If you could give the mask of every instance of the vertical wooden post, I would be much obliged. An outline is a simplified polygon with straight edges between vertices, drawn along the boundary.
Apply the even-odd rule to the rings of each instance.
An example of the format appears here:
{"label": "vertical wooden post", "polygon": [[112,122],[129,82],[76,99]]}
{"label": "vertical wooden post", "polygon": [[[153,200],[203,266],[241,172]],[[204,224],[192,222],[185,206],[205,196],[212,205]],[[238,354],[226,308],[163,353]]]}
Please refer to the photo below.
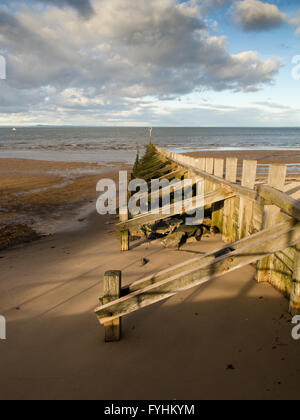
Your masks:
{"label": "vertical wooden post", "polygon": [[[222,231],[223,233],[223,241],[226,243],[231,243],[237,240],[237,219],[238,215],[236,210],[238,209],[239,203],[239,197],[234,197],[229,199],[225,200],[224,205],[223,227]],[[236,158],[226,158],[226,173],[225,177],[228,182],[236,183],[237,179],[237,175],[238,159]]]}
{"label": "vertical wooden post", "polygon": [[[241,239],[248,236],[252,234],[252,221],[254,205],[252,201],[246,198],[241,196],[239,206],[239,217],[238,234],[238,238]],[[242,182],[242,186],[246,187],[250,189],[254,189],[255,187],[257,167],[257,161],[251,160],[244,160],[243,163]]]}
{"label": "vertical wooden post", "polygon": [[[213,174],[214,166],[214,158],[205,158],[205,172],[207,172],[209,174]],[[205,194],[206,194],[211,191],[212,191],[212,182],[208,180],[205,180]]]}
{"label": "vertical wooden post", "polygon": [[[224,202],[219,202],[212,205],[212,226],[216,227],[220,232],[222,232],[223,226],[223,214]],[[214,175],[218,177],[223,179],[224,177],[224,159],[215,159],[214,162]],[[213,189],[215,189],[216,188],[214,184]]]}
{"label": "vertical wooden post", "polygon": [[205,171],[205,169],[206,163],[205,158],[201,158],[197,159],[196,163],[196,167],[201,170],[204,171]]}
{"label": "vertical wooden post", "polygon": [[[272,164],[269,168],[268,185],[280,191],[283,191],[285,183],[287,170],[286,165]],[[274,255],[271,255],[258,262],[257,267],[257,282],[272,282],[272,270],[274,262]],[[263,229],[269,228],[273,226],[278,222],[278,218],[280,214],[280,210],[277,206],[271,205],[264,205]]]}
{"label": "vertical wooden post", "polygon": [[[128,174],[124,170],[122,178],[120,176],[119,185],[119,219],[120,223],[128,221],[129,217],[128,210]],[[123,252],[129,250],[129,240],[130,232],[127,230],[120,232],[121,251]]]}
{"label": "vertical wooden post", "polygon": [[[121,287],[122,275],[121,271],[109,271],[105,273],[104,280],[104,295],[102,301],[104,305],[120,298]],[[121,339],[121,318],[116,318],[114,320],[104,324],[105,332],[105,342],[109,342],[118,341]]]}
{"label": "vertical wooden post", "polygon": [[290,301],[290,305],[289,310],[292,316],[299,315],[300,315],[300,244],[296,246],[296,248],[295,259],[293,277],[291,291]]}
{"label": "vertical wooden post", "polygon": [[[123,231],[120,232],[120,233],[121,251],[124,252],[129,250],[129,238],[130,232],[127,230]],[[128,221],[128,214],[127,217],[124,215],[120,215],[120,222],[124,222]]]}

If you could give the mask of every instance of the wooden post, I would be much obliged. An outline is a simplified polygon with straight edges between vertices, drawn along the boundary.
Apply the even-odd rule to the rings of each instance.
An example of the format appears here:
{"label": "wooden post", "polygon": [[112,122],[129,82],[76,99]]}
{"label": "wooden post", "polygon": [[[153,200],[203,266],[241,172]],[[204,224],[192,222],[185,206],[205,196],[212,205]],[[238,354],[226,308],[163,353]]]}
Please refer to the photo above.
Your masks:
{"label": "wooden post", "polygon": [[[215,203],[212,207],[212,226],[216,227],[220,232],[222,232],[223,226],[223,214],[224,202],[217,202],[219,203]],[[223,179],[224,177],[224,159],[215,159],[214,162],[214,175],[218,177]],[[215,189],[215,186],[213,186],[213,189]]]}
{"label": "wooden post", "polygon": [[[283,191],[285,183],[287,170],[286,165],[272,164],[269,168],[268,185],[280,191]],[[268,282],[272,283],[272,270],[275,256],[271,255],[258,262],[257,267],[257,280],[259,283],[264,282]],[[265,229],[274,226],[278,222],[278,218],[280,214],[280,210],[277,206],[271,205],[264,205],[264,209],[263,224],[262,228]]]}
{"label": "wooden post", "polygon": [[[127,229],[126,231],[121,231],[120,233],[121,251],[124,252],[129,250],[129,237],[130,233]],[[128,221],[128,214],[127,217],[125,215],[121,216],[120,214],[120,222],[124,222]]]}
{"label": "wooden post", "polygon": [[[246,198],[241,196],[239,206],[239,215],[238,234],[238,238],[241,239],[248,236],[252,233],[252,223],[253,211],[254,205],[252,201]],[[251,160],[244,160],[243,163],[242,182],[242,186],[249,188],[254,190],[255,186],[256,179],[257,165],[257,161]]]}
{"label": "wooden post", "polygon": [[[126,175],[124,171],[124,178],[120,179],[119,184],[119,196],[120,194],[119,203],[119,219],[120,223],[128,221],[129,217],[128,210],[128,176],[126,171]],[[130,232],[127,230],[120,232],[121,252],[124,252],[129,250],[129,240]]]}
{"label": "wooden post", "polygon": [[[223,234],[223,241],[226,243],[231,243],[237,241],[237,220],[238,216],[237,211],[239,204],[239,197],[234,197],[229,199],[225,200],[224,205],[223,228],[222,230]],[[225,177],[228,182],[236,183],[237,179],[237,174],[238,158],[226,158],[226,173]]]}
{"label": "wooden post", "polygon": [[[213,174],[214,166],[214,158],[205,158],[205,172],[207,172],[209,174]],[[213,187],[213,185],[211,181],[207,180],[205,180],[205,194],[206,194],[211,191],[212,191]]]}
{"label": "wooden post", "polygon": [[293,277],[291,291],[290,301],[290,305],[289,310],[292,316],[299,315],[300,315],[300,245],[297,245],[296,248],[295,259]]}
{"label": "wooden post", "polygon": [[204,171],[205,171],[206,165],[206,163],[205,158],[198,158],[196,161],[196,167],[201,170]]}
{"label": "wooden post", "polygon": [[[104,280],[104,295],[102,301],[103,305],[107,304],[111,302],[120,298],[121,287],[122,275],[121,271],[109,271],[105,273]],[[110,342],[119,341],[121,338],[121,318],[117,318],[105,324],[104,323],[105,333],[105,342]]]}

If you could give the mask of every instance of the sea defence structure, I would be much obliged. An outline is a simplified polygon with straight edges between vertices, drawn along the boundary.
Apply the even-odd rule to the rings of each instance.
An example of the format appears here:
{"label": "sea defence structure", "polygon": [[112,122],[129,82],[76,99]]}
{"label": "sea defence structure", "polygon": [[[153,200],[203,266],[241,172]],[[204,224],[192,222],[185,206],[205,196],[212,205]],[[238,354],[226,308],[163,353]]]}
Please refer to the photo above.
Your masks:
{"label": "sea defence structure", "polygon": [[[180,292],[210,281],[232,271],[249,264],[257,264],[256,278],[257,282],[268,282],[289,299],[289,310],[292,315],[300,315],[300,202],[283,192],[286,181],[287,165],[271,164],[266,182],[257,181],[257,161],[243,160],[241,176],[238,177],[238,162],[237,158],[217,159],[204,157],[196,159],[187,155],[173,153],[151,145],[155,150],[150,159],[144,159],[141,163],[137,162],[138,171],[148,183],[153,178],[164,178],[181,180],[185,177],[191,178],[196,182],[200,179],[204,180],[204,207],[211,210],[211,222],[221,233],[225,245],[215,251],[192,259],[151,276],[142,279],[122,288],[122,273],[118,271],[106,272],[104,280],[104,295],[100,299],[100,306],[96,308],[95,313],[100,323],[105,327],[105,341],[118,341],[121,337],[121,321],[123,317],[133,312],[168,298]],[[120,222],[117,226],[121,237],[121,251],[130,251],[130,231],[186,211],[183,207],[181,211],[172,204],[169,215],[148,213],[131,218],[127,211],[120,215]]]}

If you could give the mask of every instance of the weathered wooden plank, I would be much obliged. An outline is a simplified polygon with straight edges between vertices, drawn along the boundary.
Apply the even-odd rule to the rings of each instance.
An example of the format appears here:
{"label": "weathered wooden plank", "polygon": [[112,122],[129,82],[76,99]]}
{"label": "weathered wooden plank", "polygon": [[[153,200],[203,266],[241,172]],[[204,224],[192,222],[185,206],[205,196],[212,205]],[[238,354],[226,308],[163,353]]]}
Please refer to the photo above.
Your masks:
{"label": "weathered wooden plank", "polygon": [[206,163],[205,158],[198,158],[197,160],[196,158],[195,167],[203,171],[205,171],[205,167]]}
{"label": "weathered wooden plank", "polygon": [[147,287],[132,293],[104,306],[97,308],[95,312],[99,319],[100,323],[105,323],[119,317],[123,316],[172,296],[177,293],[199,285],[211,280],[263,258],[267,255],[272,254],[300,242],[300,222],[293,227],[272,235],[267,235],[255,245],[245,246],[228,254],[216,258],[213,262],[209,262],[200,267],[190,270]]}
{"label": "weathered wooden plank", "polygon": [[[223,227],[222,231],[223,235],[223,241],[226,243],[230,243],[236,241],[238,238],[237,232],[238,220],[234,216],[237,209],[239,205],[239,197],[234,197],[229,199],[225,200],[224,204]],[[236,183],[237,179],[237,175],[238,159],[236,158],[226,158],[226,172],[225,177],[226,181],[233,182],[231,183]]]}
{"label": "weathered wooden plank", "polygon": [[[121,271],[109,271],[105,273],[104,280],[104,295],[102,299],[103,305],[105,305],[120,298],[121,286],[122,275]],[[104,323],[105,331],[105,341],[108,342],[119,341],[121,338],[121,318],[118,317]]]}
{"label": "weathered wooden plank", "polygon": [[265,200],[267,204],[272,204],[279,207],[283,211],[287,214],[296,219],[300,220],[300,201],[294,199],[286,194],[266,185],[259,185],[258,188],[259,195]]}
{"label": "weathered wooden plank", "polygon": [[181,169],[176,169],[176,170],[169,173],[158,178],[152,178],[154,179],[158,179],[160,181],[164,179],[171,180],[169,179],[177,178],[177,176],[183,175],[185,174],[185,170]]}
{"label": "weathered wooden plank", "polygon": [[214,175],[207,173],[207,172],[196,167],[189,168],[189,165],[188,165],[181,160],[182,159],[177,157],[173,161],[183,166],[187,169],[193,169],[197,175],[204,178],[205,179],[210,181],[214,184],[216,184],[224,188],[228,189],[228,191],[232,191],[236,193],[244,196],[253,201],[257,199],[257,192],[250,189],[234,183],[233,182],[225,181],[224,180],[219,178]]}
{"label": "weathered wooden plank", "polygon": [[[122,182],[119,186],[120,190],[119,195],[120,193],[119,204],[119,219],[120,223],[127,222],[129,217],[128,208],[128,177],[126,174],[126,179],[124,178]],[[129,230],[127,229],[123,229],[120,233],[121,252],[124,252],[129,250]]]}
{"label": "weathered wooden plank", "polygon": [[[208,174],[213,174],[214,168],[214,158],[205,158],[205,172]],[[205,182],[204,187],[205,193],[207,193],[213,190],[213,187],[214,185],[209,178],[205,178]]]}
{"label": "weathered wooden plank", "polygon": [[[242,237],[249,236],[252,232],[252,228],[253,208],[254,210],[253,202],[249,200],[244,196],[240,196],[239,209],[239,238],[244,238]],[[254,190],[255,186],[256,179],[257,165],[257,161],[248,160],[244,160],[243,163],[242,182],[242,186]]]}
{"label": "weathered wooden plank", "polygon": [[134,282],[123,288],[122,295],[125,295],[153,284],[165,279],[198,267],[206,263],[214,260],[217,256],[222,255],[237,249],[257,243],[267,235],[273,235],[278,232],[282,232],[294,226],[294,221],[290,219],[279,224],[275,227],[270,228],[235,242],[229,245],[224,246],[210,253],[203,255],[194,258],[157,273]]}
{"label": "weathered wooden plank", "polygon": [[296,250],[295,260],[294,267],[292,285],[291,291],[290,302],[289,310],[290,312],[293,316],[298,315],[300,315],[300,247],[297,243]]}
{"label": "weathered wooden plank", "polygon": [[[246,197],[250,200],[255,201],[259,196],[264,199],[267,203],[276,205],[283,211],[292,217],[300,220],[300,201],[296,200],[284,193],[279,192],[273,188],[266,185],[259,185],[256,187],[257,191],[247,188],[228,180],[225,181],[213,175],[209,174],[202,170],[197,167],[192,168],[196,174],[205,179],[211,180],[214,183],[235,193]],[[176,158],[172,159],[174,162],[179,163],[178,156],[180,155],[176,155]],[[185,166],[188,168],[188,165]]]}
{"label": "weathered wooden plank", "polygon": [[[224,201],[219,201],[221,202],[215,203],[212,207],[212,226],[216,227],[221,233],[223,229],[223,217]],[[224,159],[215,159],[214,162],[214,175],[219,178],[224,178]],[[217,189],[217,185],[213,184],[213,189]]]}
{"label": "weathered wooden plank", "polygon": [[[185,213],[186,209],[183,208],[183,205],[179,210],[178,203],[173,203],[170,207],[166,208],[162,207],[159,214],[149,212],[135,217],[134,218],[116,225],[117,229],[121,231],[129,230],[136,227],[151,223],[168,218],[175,215]],[[223,190],[219,189],[209,193],[205,195],[204,200],[205,205],[210,205],[214,203],[225,199],[234,195],[230,192],[227,192]],[[200,200],[203,201],[203,196],[199,196],[193,197],[189,210],[196,209]]]}
{"label": "weathered wooden plank", "polygon": [[[274,256],[270,256],[257,263],[257,282],[263,282],[278,283],[277,278],[278,276],[274,275],[274,271],[273,267],[275,262]],[[268,185],[273,188],[282,191],[284,188],[286,177],[286,171],[287,173],[286,165],[280,165],[274,164],[269,167]],[[272,205],[264,205],[263,229],[276,225],[280,214],[280,208],[276,206]]]}

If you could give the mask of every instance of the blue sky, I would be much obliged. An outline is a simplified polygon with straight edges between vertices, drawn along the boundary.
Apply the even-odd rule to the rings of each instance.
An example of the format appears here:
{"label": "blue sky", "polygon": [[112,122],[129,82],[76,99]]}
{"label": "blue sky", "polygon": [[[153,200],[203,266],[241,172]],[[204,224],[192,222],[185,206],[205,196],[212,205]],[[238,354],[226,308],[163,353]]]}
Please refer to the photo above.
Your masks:
{"label": "blue sky", "polygon": [[2,2],[0,9],[0,54],[6,59],[6,80],[0,80],[0,125],[34,125],[38,124],[106,126],[300,126],[300,107],[299,102],[300,78],[291,76],[298,60],[292,65],[293,57],[300,56],[300,4],[298,0],[190,0],[184,1],[166,0],[16,0],[12,2]]}

